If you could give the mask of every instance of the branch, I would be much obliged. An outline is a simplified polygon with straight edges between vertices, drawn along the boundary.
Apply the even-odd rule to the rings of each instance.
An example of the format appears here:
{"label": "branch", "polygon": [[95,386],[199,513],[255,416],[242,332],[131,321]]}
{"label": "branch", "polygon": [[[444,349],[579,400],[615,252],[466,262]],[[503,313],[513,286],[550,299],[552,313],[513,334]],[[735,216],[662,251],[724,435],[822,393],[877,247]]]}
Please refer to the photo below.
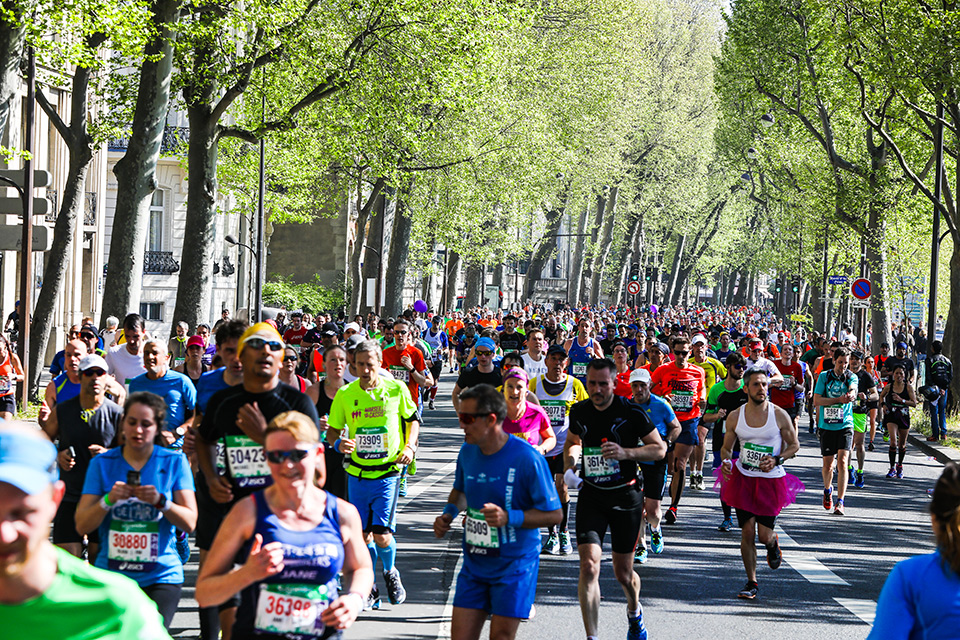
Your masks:
{"label": "branch", "polygon": [[74,143],[73,131],[65,124],[53,105],[50,103],[42,89],[38,87],[36,91],[36,101],[69,147]]}

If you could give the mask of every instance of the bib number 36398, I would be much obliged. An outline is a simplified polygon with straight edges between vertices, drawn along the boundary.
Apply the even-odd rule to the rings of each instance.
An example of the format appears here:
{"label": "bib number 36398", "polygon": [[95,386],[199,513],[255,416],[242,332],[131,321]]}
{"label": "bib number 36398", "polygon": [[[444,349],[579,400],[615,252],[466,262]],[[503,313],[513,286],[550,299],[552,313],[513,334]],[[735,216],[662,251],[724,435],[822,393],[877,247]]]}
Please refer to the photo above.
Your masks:
{"label": "bib number 36398", "polygon": [[329,604],[330,598],[325,585],[275,584],[262,584],[257,602],[255,625],[256,630],[276,634],[296,634],[308,636],[319,636],[323,634],[325,627],[319,616]]}
{"label": "bib number 36398", "polygon": [[489,526],[480,510],[468,508],[465,524],[465,538],[469,552],[476,555],[493,556],[499,556],[499,543],[498,528]]}

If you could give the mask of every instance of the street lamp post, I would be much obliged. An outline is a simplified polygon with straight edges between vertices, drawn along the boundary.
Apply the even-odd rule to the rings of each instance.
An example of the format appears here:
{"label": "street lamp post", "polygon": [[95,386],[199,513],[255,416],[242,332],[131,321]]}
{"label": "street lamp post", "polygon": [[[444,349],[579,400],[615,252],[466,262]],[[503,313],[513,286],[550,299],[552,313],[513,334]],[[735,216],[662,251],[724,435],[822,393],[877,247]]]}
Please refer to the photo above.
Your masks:
{"label": "street lamp post", "polygon": [[255,284],[256,290],[254,302],[254,311],[251,325],[255,322],[259,322],[262,317],[262,282],[259,276],[262,273],[261,254],[258,250],[249,245],[239,241],[231,235],[224,236],[224,241],[228,244],[234,246],[243,247],[250,251],[254,258],[257,276],[255,279]]}

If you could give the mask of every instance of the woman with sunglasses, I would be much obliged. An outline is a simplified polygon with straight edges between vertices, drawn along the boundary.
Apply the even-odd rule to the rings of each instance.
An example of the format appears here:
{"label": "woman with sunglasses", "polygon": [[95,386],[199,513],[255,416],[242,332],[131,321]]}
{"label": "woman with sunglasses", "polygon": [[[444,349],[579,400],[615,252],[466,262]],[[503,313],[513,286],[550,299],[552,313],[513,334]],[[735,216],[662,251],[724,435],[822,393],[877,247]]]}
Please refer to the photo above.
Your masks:
{"label": "woman with sunglasses", "polygon": [[526,441],[536,448],[538,452],[544,455],[553,449],[557,442],[557,439],[545,410],[537,404],[527,401],[527,396],[530,392],[528,386],[529,380],[523,367],[514,366],[505,373],[502,391],[507,403],[507,414],[503,424],[503,430]]}
{"label": "woman with sunglasses", "polygon": [[[323,362],[325,378],[314,384],[307,390],[307,394],[316,406],[321,434],[321,440],[325,441],[326,432],[328,427],[328,418],[333,400],[338,390],[346,383],[344,375],[348,370],[348,358],[346,349],[339,345],[332,345],[323,352]],[[326,482],[324,488],[338,497],[346,500],[346,474],[343,464],[344,456],[331,447],[325,449],[324,458]]]}
{"label": "woman with sunglasses", "polygon": [[[338,638],[356,619],[374,582],[371,561],[364,542],[359,514],[353,506],[322,489],[324,482],[323,450],[313,419],[294,411],[278,414],[266,428],[264,450],[274,484],[236,503],[219,530],[197,582],[196,596],[201,607],[216,606],[240,591],[241,603],[232,635],[233,640],[281,638]],[[337,575],[342,571],[343,594],[338,596]],[[247,558],[242,566],[233,566],[238,553]]]}
{"label": "woman with sunglasses", "polygon": [[287,344],[284,348],[282,364],[279,370],[279,375],[280,381],[296,389],[302,393],[306,393],[310,385],[306,379],[296,373],[297,367],[299,363],[299,356],[296,350]]}
{"label": "woman with sunglasses", "polygon": [[102,452],[91,460],[76,513],[77,532],[85,534],[99,528],[101,546],[94,563],[99,568],[117,571],[136,581],[147,595],[156,602],[168,630],[179,604],[184,577],[183,565],[176,547],[176,529],[190,533],[195,527],[198,515],[192,473],[183,453],[160,446],[160,433],[166,418],[166,402],[148,391],[131,394],[126,402],[121,423],[122,446]]}
{"label": "woman with sunglasses", "polygon": [[24,380],[24,372],[18,355],[12,351],[6,337],[0,335],[0,418],[7,420],[12,419],[17,410],[15,397],[16,383]]}

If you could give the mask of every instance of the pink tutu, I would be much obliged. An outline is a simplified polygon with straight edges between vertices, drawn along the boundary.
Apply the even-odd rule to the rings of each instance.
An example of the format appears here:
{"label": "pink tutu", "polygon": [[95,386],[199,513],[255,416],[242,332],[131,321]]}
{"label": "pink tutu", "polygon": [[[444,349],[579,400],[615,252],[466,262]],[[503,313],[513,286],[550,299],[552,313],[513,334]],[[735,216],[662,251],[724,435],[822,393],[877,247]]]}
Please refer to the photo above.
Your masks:
{"label": "pink tutu", "polygon": [[722,468],[713,469],[715,478],[714,489],[719,491],[721,499],[732,507],[741,509],[760,516],[777,516],[784,507],[796,501],[797,495],[806,489],[800,478],[788,473],[778,478],[760,478],[743,475],[735,463],[729,476],[723,477]]}

